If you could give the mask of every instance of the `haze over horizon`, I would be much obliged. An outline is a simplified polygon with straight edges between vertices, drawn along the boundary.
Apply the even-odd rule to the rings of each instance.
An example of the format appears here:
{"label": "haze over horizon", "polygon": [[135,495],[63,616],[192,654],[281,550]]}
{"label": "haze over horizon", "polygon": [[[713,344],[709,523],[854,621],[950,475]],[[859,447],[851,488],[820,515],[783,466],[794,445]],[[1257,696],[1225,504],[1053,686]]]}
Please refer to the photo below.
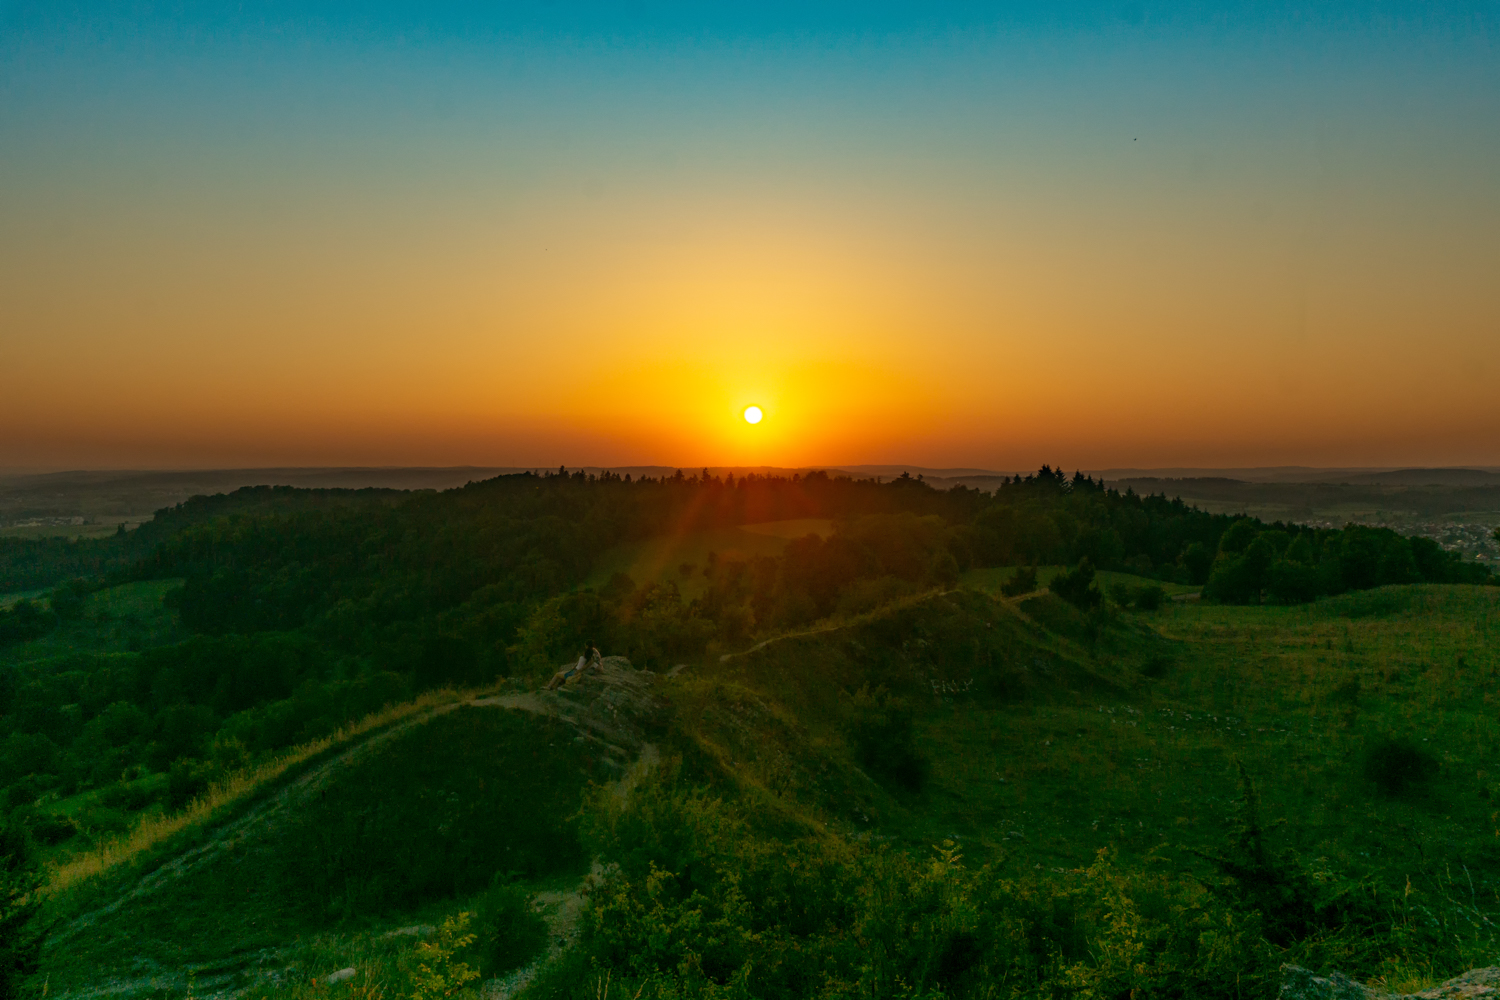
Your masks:
{"label": "haze over horizon", "polygon": [[1148,4],[773,6],[725,13],[672,4],[546,4],[498,14],[471,4],[244,5],[237,11],[121,4],[4,3],[0,18],[0,470],[310,466],[847,466],[907,457],[931,468],[1164,468],[1500,466],[1494,346],[1500,333],[1500,74],[1495,3],[1187,7]]}

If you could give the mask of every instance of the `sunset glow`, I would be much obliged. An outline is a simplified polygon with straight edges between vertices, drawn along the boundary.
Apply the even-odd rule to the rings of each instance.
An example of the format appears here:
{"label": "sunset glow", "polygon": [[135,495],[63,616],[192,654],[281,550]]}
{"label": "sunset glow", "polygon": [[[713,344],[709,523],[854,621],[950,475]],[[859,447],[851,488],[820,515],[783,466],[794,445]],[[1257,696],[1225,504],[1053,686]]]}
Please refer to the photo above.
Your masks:
{"label": "sunset glow", "polygon": [[[762,16],[659,8],[627,19],[602,7],[484,19],[466,8],[382,5],[346,22],[178,12],[114,19],[25,4],[0,12],[0,338],[0,468],[310,464],[818,464],[892,461],[974,467],[1500,463],[1500,409],[1494,402],[1500,271],[1500,62],[1484,41],[1495,11],[1411,6],[1364,20],[1248,5],[1212,17],[1179,10],[1081,13],[1038,3],[978,14],[965,7],[785,10]],[[750,420],[747,398],[775,419]]]}

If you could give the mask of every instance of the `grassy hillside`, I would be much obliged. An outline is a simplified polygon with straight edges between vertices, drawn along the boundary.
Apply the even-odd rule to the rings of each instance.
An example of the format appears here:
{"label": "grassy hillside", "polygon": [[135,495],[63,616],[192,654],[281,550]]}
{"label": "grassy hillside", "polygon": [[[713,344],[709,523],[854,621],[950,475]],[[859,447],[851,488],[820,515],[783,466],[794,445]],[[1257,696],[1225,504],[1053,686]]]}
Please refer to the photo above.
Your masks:
{"label": "grassy hillside", "polygon": [[[918,845],[953,836],[979,855],[1052,866],[1082,866],[1103,846],[1144,854],[1162,843],[1208,846],[1223,837],[1239,764],[1258,782],[1267,814],[1288,819],[1285,844],[1351,871],[1372,872],[1400,884],[1408,875],[1435,884],[1451,865],[1466,865],[1491,893],[1500,890],[1500,851],[1493,814],[1500,796],[1500,736],[1492,723],[1500,661],[1500,595],[1490,588],[1414,586],[1388,588],[1289,608],[1173,604],[1151,615],[1109,615],[1095,621],[1047,594],[1008,603],[959,593],[858,626],[779,643],[683,681],[683,730],[740,780],[751,774],[756,788],[800,787],[762,761],[807,759],[787,733],[845,756],[851,691],[877,685],[905,695],[914,710],[915,745],[927,767],[919,793],[850,779],[803,802],[824,817],[880,830]],[[746,725],[724,705],[756,703],[766,731],[735,737]],[[1399,760],[1382,773],[1381,747],[1410,745],[1415,755],[1406,772]]]}
{"label": "grassy hillside", "polygon": [[[95,921],[58,939],[47,958],[54,988],[186,965],[255,980],[253,953],[312,972],[354,964],[384,988],[396,988],[423,938],[380,938],[379,929],[406,921],[433,925],[473,902],[497,874],[517,873],[526,892],[568,884],[594,860],[622,866],[588,897],[579,936],[531,980],[528,997],[594,995],[605,972],[641,996],[718,981],[711,970],[646,973],[649,928],[686,947],[780,902],[770,885],[753,890],[740,917],[724,907],[721,864],[740,871],[746,887],[778,870],[796,886],[803,866],[836,866],[817,883],[836,895],[804,905],[843,914],[836,892],[877,892],[918,906],[936,844],[975,893],[1000,893],[976,913],[975,970],[999,947],[980,926],[1030,899],[1054,920],[1070,898],[1076,939],[1054,939],[1054,958],[1029,960],[1022,992],[1047,991],[1068,977],[1117,975],[1088,955],[1115,945],[1101,886],[1187,908],[1197,922],[1231,919],[1198,880],[1216,884],[1210,857],[1234,840],[1241,766],[1257,786],[1270,843],[1389,907],[1385,925],[1347,924],[1282,944],[1239,926],[1217,959],[1172,957],[1183,946],[1164,928],[1146,984],[1197,983],[1192,995],[1216,995],[1240,979],[1264,996],[1282,960],[1325,962],[1412,986],[1500,956],[1486,921],[1500,902],[1494,694],[1499,668],[1500,595],[1490,588],[1420,585],[1376,589],[1291,608],[1170,604],[1157,613],[1081,612],[1046,592],[1006,601],[972,588],[915,597],[845,623],[761,643],[753,651],[697,663],[654,685],[670,712],[655,737],[669,766],[629,804],[606,795],[573,818],[586,784],[611,778],[561,724],[491,709],[458,709],[345,768],[283,818],[232,837],[209,859],[95,919],[86,915],[150,878],[150,865],[110,875],[55,904],[57,916]],[[706,924],[660,926],[688,896],[644,897],[633,875],[649,861],[692,886]],[[825,970],[865,960],[822,950],[832,938],[810,926],[792,936]],[[950,964],[901,966],[964,995],[979,989]],[[1141,928],[1194,927],[1142,903]],[[260,980],[260,996],[311,996],[303,987]],[[1422,913],[1449,937],[1441,947],[1412,929]],[[785,995],[786,983],[764,970],[752,995]],[[187,834],[179,849],[190,852],[207,834]],[[171,870],[171,850],[152,863]]]}
{"label": "grassy hillside", "polygon": [[122,866],[54,901],[53,912],[62,922],[53,937],[46,966],[54,992],[153,968],[240,969],[254,981],[257,952],[287,948],[307,934],[381,927],[427,914],[432,905],[481,893],[498,875],[533,882],[559,876],[577,878],[589,865],[567,819],[577,810],[580,788],[597,773],[598,757],[576,741],[574,730],[554,720],[497,708],[460,707],[402,732],[366,754],[352,756],[316,782],[296,781],[273,791],[270,799],[226,827],[216,824],[190,829],[150,864]]}

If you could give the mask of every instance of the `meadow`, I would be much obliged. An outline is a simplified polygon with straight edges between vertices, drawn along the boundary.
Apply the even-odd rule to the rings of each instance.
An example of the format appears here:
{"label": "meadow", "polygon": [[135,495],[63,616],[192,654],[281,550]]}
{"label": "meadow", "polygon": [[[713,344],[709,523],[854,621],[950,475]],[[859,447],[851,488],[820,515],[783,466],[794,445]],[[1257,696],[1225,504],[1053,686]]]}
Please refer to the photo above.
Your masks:
{"label": "meadow", "polygon": [[[1483,916],[1500,905],[1500,864],[1494,806],[1497,742],[1492,720],[1500,598],[1493,589],[1421,585],[1364,592],[1291,609],[1171,602],[1151,615],[1109,611],[1094,623],[1043,592],[1006,601],[972,588],[935,593],[826,631],[784,639],[723,663],[703,663],[657,685],[673,712],[659,739],[670,760],[666,788],[701,789],[789,853],[810,837],[923,857],[946,842],[966,867],[1063,891],[1107,850],[1121,871],[1163,869],[1208,877],[1197,851],[1211,853],[1232,834],[1241,766],[1255,783],[1278,845],[1340,878],[1413,894],[1436,911],[1450,901]],[[86,968],[123,967],[151,955],[191,964],[204,979],[226,975],[266,996],[311,996],[294,984],[271,988],[244,959],[268,948],[285,967],[364,970],[343,992],[404,983],[423,935],[386,937],[391,926],[436,926],[454,913],[479,911],[495,873],[506,873],[526,898],[566,889],[586,869],[588,849],[610,849],[595,832],[578,845],[571,815],[600,815],[589,796],[588,767],[562,759],[538,770],[543,742],[573,746],[571,732],[494,745],[462,715],[428,731],[434,750],[385,754],[340,776],[326,798],[273,835],[240,837],[238,847],[151,901],[122,911],[129,932],[95,928],[49,960],[59,987]],[[921,760],[920,778],[912,782],[862,756],[859,718],[873,706],[859,691],[894,689],[911,725],[880,730]],[[82,914],[227,821],[221,814],[135,870],[61,896],[54,913]],[[581,943],[547,963],[531,986],[536,996],[571,995],[596,985]],[[1409,986],[1463,970],[1391,947],[1364,971]],[[1390,740],[1409,742],[1432,769],[1391,785],[1371,763],[1373,749]],[[501,818],[501,827],[465,823],[482,852],[442,844],[448,811]],[[1483,960],[1495,943],[1477,917],[1458,962]],[[399,887],[349,880],[354,871],[409,872]],[[892,650],[892,635],[927,644],[922,652]],[[545,857],[562,843],[560,861],[515,864],[512,857]],[[450,751],[484,741],[479,756]],[[518,806],[490,803],[491,788]],[[391,816],[366,819],[375,801]],[[555,805],[537,809],[541,787]]]}

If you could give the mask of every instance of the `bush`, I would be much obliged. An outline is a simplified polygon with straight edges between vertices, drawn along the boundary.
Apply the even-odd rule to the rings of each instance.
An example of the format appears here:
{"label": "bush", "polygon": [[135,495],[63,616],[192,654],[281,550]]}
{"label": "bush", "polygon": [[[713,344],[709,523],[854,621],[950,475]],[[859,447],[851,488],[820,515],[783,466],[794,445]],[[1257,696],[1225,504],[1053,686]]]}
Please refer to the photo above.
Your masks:
{"label": "bush", "polygon": [[859,763],[873,778],[912,791],[919,791],[925,781],[927,766],[916,745],[913,710],[906,700],[891,696],[884,688],[869,689],[865,686],[852,696],[849,735]]}
{"label": "bush", "polygon": [[1438,772],[1438,761],[1407,738],[1384,737],[1370,747],[1365,756],[1363,771],[1366,778],[1374,782],[1381,792],[1390,795],[1400,795],[1430,780]]}
{"label": "bush", "polygon": [[131,782],[122,782],[109,786],[100,794],[99,801],[108,807],[132,811],[138,811],[145,808],[159,799],[161,789],[148,779]]}
{"label": "bush", "polygon": [[1037,587],[1037,569],[1033,566],[1019,567],[1001,586],[1001,593],[1008,597],[1015,597],[1035,591]]}
{"label": "bush", "polygon": [[913,585],[894,576],[884,576],[879,578],[860,579],[853,582],[840,593],[835,608],[836,613],[849,616],[871,611],[897,598],[912,592]]}
{"label": "bush", "polygon": [[22,996],[28,979],[36,972],[42,943],[42,935],[37,919],[40,909],[39,890],[45,879],[25,829],[16,823],[0,820],[0,1000],[13,1000]]}
{"label": "bush", "polygon": [[412,999],[417,1000],[443,1000],[472,993],[464,984],[480,977],[479,970],[470,969],[467,963],[455,961],[455,955],[469,947],[475,940],[474,933],[467,933],[472,914],[466,912],[445,918],[435,940],[419,943],[414,951],[418,969],[411,975]]}
{"label": "bush", "polygon": [[132,818],[126,813],[118,809],[100,805],[96,805],[86,809],[78,815],[78,821],[81,828],[93,835],[118,834],[126,832],[133,824]]}
{"label": "bush", "polygon": [[1167,599],[1166,591],[1161,586],[1152,584],[1138,587],[1135,594],[1134,603],[1137,609],[1147,611],[1155,611],[1160,609]]}
{"label": "bush", "polygon": [[49,604],[52,611],[60,621],[72,621],[83,617],[85,599],[91,588],[82,580],[73,580],[55,589],[50,595]]}
{"label": "bush", "polygon": [[1114,602],[1122,608],[1133,608],[1144,611],[1156,611],[1165,603],[1167,595],[1163,587],[1157,584],[1134,585],[1126,584],[1118,584],[1110,588],[1110,595]]}
{"label": "bush", "polygon": [[66,816],[44,813],[35,813],[29,820],[27,825],[34,840],[47,846],[54,846],[70,839],[78,833],[78,829],[74,822]]}
{"label": "bush", "polygon": [[607,794],[596,798],[600,854],[620,861],[591,897],[573,983],[552,983],[557,995],[587,995],[607,973],[623,995],[654,998],[753,996],[767,998],[993,997],[998,981],[1014,996],[1130,997],[1235,996],[1268,994],[1283,955],[1263,945],[1258,920],[1217,901],[1193,880],[1120,869],[1107,851],[1087,870],[1004,877],[991,867],[968,868],[957,844],[947,840],[924,854],[866,847],[837,838],[776,839],[758,832],[721,801],[652,779],[621,809]]}
{"label": "bush", "polygon": [[1058,575],[1047,585],[1050,591],[1081,610],[1088,610],[1098,607],[1102,600],[1102,595],[1094,582],[1095,572],[1093,564],[1085,556],[1074,569]]}
{"label": "bush", "polygon": [[205,792],[217,776],[217,770],[212,764],[192,759],[184,759],[172,763],[169,773],[166,804],[169,811],[180,811]]}
{"label": "bush", "polygon": [[547,923],[533,910],[533,896],[520,886],[509,883],[506,875],[497,876],[490,890],[480,898],[476,910],[474,951],[477,956],[481,973],[488,977],[498,976],[526,964],[546,948],[548,933]]}
{"label": "bush", "polygon": [[1164,656],[1157,655],[1150,658],[1141,668],[1141,673],[1148,678],[1159,679],[1168,675],[1173,664],[1171,660]]}
{"label": "bush", "polygon": [[0,648],[30,641],[47,634],[58,625],[58,617],[53,611],[43,609],[30,600],[21,600],[8,609],[0,609]]}

